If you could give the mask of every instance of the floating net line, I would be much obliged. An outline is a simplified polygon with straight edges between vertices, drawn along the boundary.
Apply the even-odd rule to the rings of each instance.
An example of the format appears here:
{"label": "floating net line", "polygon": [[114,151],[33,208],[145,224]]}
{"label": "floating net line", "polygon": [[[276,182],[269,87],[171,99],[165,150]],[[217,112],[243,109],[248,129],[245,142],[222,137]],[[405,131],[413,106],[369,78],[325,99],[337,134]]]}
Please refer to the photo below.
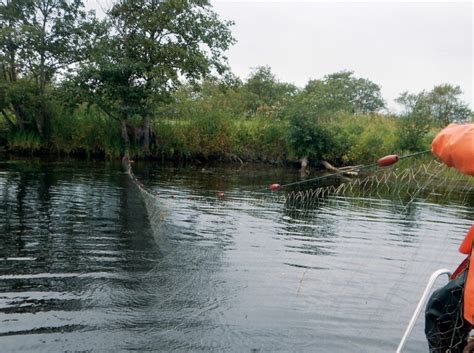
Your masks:
{"label": "floating net line", "polygon": [[163,224],[166,217],[169,211],[161,201],[159,192],[147,186],[138,179],[134,173],[132,167],[132,162],[125,158],[124,158],[122,162],[126,172],[138,189],[143,199],[155,240],[162,246],[166,237],[162,236],[164,231],[163,226],[157,226]]}
{"label": "floating net line", "polygon": [[[261,188],[247,191],[252,196],[243,201],[239,198],[244,210],[250,205],[254,207],[282,209],[286,215],[296,220],[303,220],[307,222],[317,218],[319,214],[329,208],[346,209],[356,206],[359,208],[374,209],[391,207],[393,213],[402,214],[409,212],[413,203],[428,203],[440,205],[452,203],[458,205],[474,207],[474,177],[464,175],[447,166],[431,156],[423,156],[411,159],[405,159],[392,166],[380,168],[376,167],[358,169],[357,177],[352,169],[351,177],[347,177],[345,172],[324,175],[310,180],[303,180],[283,185],[276,191]],[[178,200],[171,200],[166,193],[161,194],[156,190],[144,184],[133,172],[132,164],[124,160],[124,166],[129,176],[142,195],[155,237],[162,233],[162,227],[158,226],[163,223],[170,211],[167,206]],[[226,195],[218,193],[213,198],[231,199],[233,194]]]}
{"label": "floating net line", "polygon": [[351,179],[337,180],[336,184],[305,189],[293,190],[286,193],[282,199],[289,209],[300,210],[311,210],[328,201],[341,202],[348,199],[358,200],[362,203],[375,203],[379,200],[392,200],[395,206],[404,206],[398,210],[402,211],[415,201],[421,201],[445,204],[454,200],[459,204],[467,204],[474,195],[474,178],[460,174],[434,159],[425,160],[421,163],[416,161],[411,167],[406,160],[401,165],[383,168],[378,168],[371,171],[363,171],[366,175]]}
{"label": "floating net line", "polygon": [[[431,157],[423,157],[410,160],[401,161],[392,166],[380,168],[374,167],[369,169],[362,167],[359,172],[354,172],[358,167],[351,171],[351,177],[346,176],[346,172],[324,175],[314,179],[283,185],[276,192],[260,188],[253,192],[253,203],[267,206],[271,204],[282,205],[288,210],[312,212],[322,205],[326,205],[330,202],[343,203],[348,200],[357,201],[361,204],[377,204],[378,200],[385,200],[392,201],[394,206],[398,206],[398,212],[402,211],[415,201],[445,204],[455,201],[459,205],[471,204],[474,200],[474,178],[460,173]],[[128,174],[138,188],[143,197],[150,217],[155,218],[157,212],[155,208],[163,206],[159,201],[162,197],[159,192],[147,186],[137,178],[130,163],[125,161],[124,165]],[[224,197],[223,194],[215,197]]]}
{"label": "floating net line", "polygon": [[[282,207],[285,213],[295,219],[303,219],[307,221],[317,217],[322,210],[329,207],[347,208],[355,204],[359,207],[376,208],[383,202],[383,207],[391,206],[394,212],[405,213],[415,201],[439,204],[447,204],[454,202],[458,205],[474,206],[474,178],[459,173],[430,156],[418,156],[420,157],[401,160],[397,164],[387,167],[353,168],[350,178],[344,172],[318,177],[311,180],[295,182],[281,185],[278,190],[272,191],[262,188],[250,191],[253,196],[249,202],[260,207]],[[426,331],[431,353],[457,352],[461,353],[471,328],[462,318],[462,296],[464,285],[463,274],[436,291],[439,299],[435,304],[435,310],[427,313],[432,321],[430,328]],[[164,230],[159,224],[164,221],[169,211],[162,202],[165,196],[140,181],[135,175],[131,163],[125,163],[126,170],[143,197],[153,231],[158,240]],[[434,318],[433,311],[439,316]],[[355,169],[358,176],[353,176]],[[216,199],[223,196],[216,194]]]}
{"label": "floating net line", "polygon": [[409,160],[403,160],[392,166],[382,168],[372,167],[359,170],[356,177],[347,177],[344,172],[319,177],[314,180],[304,181],[282,185],[277,191],[272,191],[260,189],[253,193],[252,204],[267,208],[282,207],[286,215],[298,220],[309,222],[328,209],[345,209],[354,207],[370,209],[386,208],[390,207],[393,213],[402,215],[410,211],[413,203],[431,203],[441,205],[453,203],[457,205],[474,206],[474,178],[457,172],[432,157],[423,156]]}

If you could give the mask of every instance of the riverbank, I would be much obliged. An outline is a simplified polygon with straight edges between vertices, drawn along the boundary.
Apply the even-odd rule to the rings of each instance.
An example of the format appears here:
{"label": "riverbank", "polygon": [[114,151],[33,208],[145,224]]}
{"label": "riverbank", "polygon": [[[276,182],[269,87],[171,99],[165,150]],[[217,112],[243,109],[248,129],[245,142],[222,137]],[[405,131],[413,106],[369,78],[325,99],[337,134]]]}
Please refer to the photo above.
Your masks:
{"label": "riverbank", "polygon": [[[396,153],[400,154],[429,148],[430,142],[438,129],[434,127],[420,139],[416,148],[409,150],[403,149],[407,136],[407,130],[400,119],[378,114],[353,115],[339,114],[326,119],[322,122],[300,126],[294,121],[272,117],[258,116],[241,120],[224,114],[210,113],[184,119],[160,118],[153,122],[149,151],[144,151],[141,144],[140,136],[132,134],[130,138],[129,155],[135,159],[170,161],[187,161],[202,162],[213,161],[247,163],[263,163],[283,165],[298,165],[300,158],[308,156],[312,167],[321,167],[321,161],[326,160],[337,166],[369,163],[384,155]],[[126,150],[120,135],[120,124],[103,116],[97,112],[80,111],[72,115],[62,117],[53,121],[48,138],[43,138],[32,132],[24,131],[1,132],[0,145],[5,152],[17,155],[30,156],[72,157],[83,159],[100,159],[109,160],[120,159]],[[130,131],[137,132],[137,124],[130,120]]]}

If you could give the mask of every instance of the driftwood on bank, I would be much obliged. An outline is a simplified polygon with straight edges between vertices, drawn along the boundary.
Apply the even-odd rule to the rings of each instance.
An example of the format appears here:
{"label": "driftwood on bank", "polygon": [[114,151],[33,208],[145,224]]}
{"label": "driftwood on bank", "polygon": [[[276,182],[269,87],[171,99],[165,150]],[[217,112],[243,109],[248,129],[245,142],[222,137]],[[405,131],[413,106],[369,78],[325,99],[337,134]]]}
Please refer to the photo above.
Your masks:
{"label": "driftwood on bank", "polygon": [[[359,175],[358,170],[360,166],[359,165],[353,166],[347,166],[338,168],[326,161],[321,161],[326,170],[332,173],[337,173],[337,177],[338,176],[346,181],[351,181],[350,177],[355,177]],[[309,163],[308,157],[303,157],[300,160],[301,169],[300,167],[300,173],[302,177],[306,177],[310,174]]]}
{"label": "driftwood on bank", "polygon": [[300,175],[302,178],[307,177],[310,173],[309,166],[309,162],[308,157],[304,157],[300,159],[301,168],[300,169]]}
{"label": "driftwood on bank", "polygon": [[338,168],[335,167],[328,162],[326,161],[322,161],[322,163],[327,170],[336,173],[341,173],[342,176],[349,177],[353,177],[358,176],[358,174],[357,170],[359,166],[349,166]]}

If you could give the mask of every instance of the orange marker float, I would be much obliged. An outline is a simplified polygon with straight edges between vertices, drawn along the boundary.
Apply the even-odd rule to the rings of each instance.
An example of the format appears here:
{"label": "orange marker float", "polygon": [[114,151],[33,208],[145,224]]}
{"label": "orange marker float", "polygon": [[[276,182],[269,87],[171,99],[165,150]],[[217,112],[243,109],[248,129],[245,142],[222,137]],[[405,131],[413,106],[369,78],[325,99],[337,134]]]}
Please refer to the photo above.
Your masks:
{"label": "orange marker float", "polygon": [[397,155],[387,155],[377,160],[377,166],[380,167],[384,167],[392,165],[398,161],[399,160],[399,156]]}
{"label": "orange marker float", "polygon": [[274,191],[279,189],[282,186],[279,184],[276,183],[269,185],[268,188],[270,191]]}

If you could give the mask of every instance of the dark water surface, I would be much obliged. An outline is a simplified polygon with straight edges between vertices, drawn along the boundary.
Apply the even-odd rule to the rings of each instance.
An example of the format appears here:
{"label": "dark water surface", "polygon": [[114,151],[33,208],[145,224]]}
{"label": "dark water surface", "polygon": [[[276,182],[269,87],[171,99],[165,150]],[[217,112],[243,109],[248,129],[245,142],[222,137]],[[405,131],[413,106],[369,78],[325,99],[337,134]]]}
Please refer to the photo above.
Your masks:
{"label": "dark water surface", "polygon": [[[148,162],[135,166],[137,176],[161,195],[155,206],[161,211],[150,222],[142,195],[118,164],[85,162],[55,163],[36,160],[0,162],[0,352],[138,351],[217,352],[389,352],[395,350],[429,276],[434,270],[445,267],[453,269],[463,258],[455,251],[473,219],[472,207],[453,202],[444,205],[416,202],[406,207],[389,200],[362,200],[344,199],[302,212],[293,212],[277,202],[259,199],[259,194],[252,191],[259,185],[298,179],[294,172],[268,167],[161,167]],[[421,319],[406,349],[411,352],[427,352]],[[215,196],[218,190],[227,192],[223,200]]]}

